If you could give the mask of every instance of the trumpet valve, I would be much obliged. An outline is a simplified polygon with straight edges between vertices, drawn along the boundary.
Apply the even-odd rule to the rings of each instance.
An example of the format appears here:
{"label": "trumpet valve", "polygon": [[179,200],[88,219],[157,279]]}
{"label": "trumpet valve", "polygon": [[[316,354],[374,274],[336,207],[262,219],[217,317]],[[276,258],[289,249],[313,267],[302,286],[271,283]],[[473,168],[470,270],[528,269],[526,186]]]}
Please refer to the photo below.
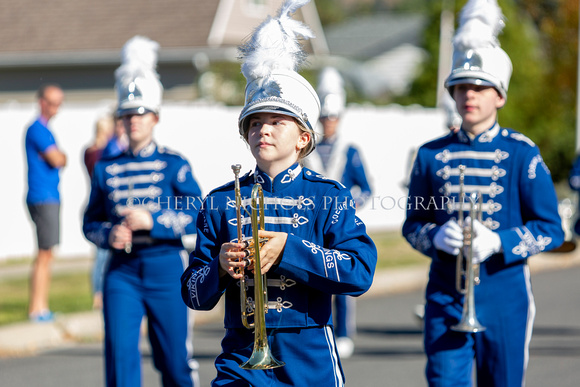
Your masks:
{"label": "trumpet valve", "polygon": [[472,239],[473,235],[470,227],[466,227],[464,230],[463,234],[464,238],[464,246],[470,246],[472,243]]}

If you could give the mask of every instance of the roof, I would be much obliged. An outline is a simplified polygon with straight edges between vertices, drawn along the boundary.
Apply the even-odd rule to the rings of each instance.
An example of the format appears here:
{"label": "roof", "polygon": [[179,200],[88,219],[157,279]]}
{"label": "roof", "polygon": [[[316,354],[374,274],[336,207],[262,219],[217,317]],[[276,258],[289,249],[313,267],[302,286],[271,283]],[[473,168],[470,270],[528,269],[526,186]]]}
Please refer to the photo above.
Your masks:
{"label": "roof", "polygon": [[[0,67],[23,66],[101,64],[118,63],[120,50],[127,40],[136,35],[144,35],[158,42],[161,47],[159,55],[159,62],[184,61],[191,62],[192,54],[202,49],[210,53],[219,51],[225,47],[237,47],[267,15],[273,15],[281,4],[280,0],[268,0],[261,2],[242,0],[98,0],[46,0],[40,3],[36,0],[17,0],[3,3],[0,15]],[[310,11],[316,7],[310,2]]]}
{"label": "roof", "polygon": [[416,46],[420,46],[419,40],[427,21],[425,16],[418,14],[407,14],[385,13],[371,16],[360,16],[346,21],[338,25],[326,27],[325,34],[329,49],[332,55],[346,57],[354,59],[368,59],[378,56],[403,44],[408,44]]}
{"label": "roof", "polygon": [[[165,98],[190,99],[195,97],[191,85],[207,63],[218,61],[236,61],[237,48],[268,15],[275,15],[283,0],[73,0],[18,0],[3,1],[0,14],[0,101],[27,101],[32,99],[39,84],[43,82],[55,82],[67,89],[67,98],[81,100],[109,98],[112,94],[115,70],[120,64],[120,53],[125,42],[135,35],[143,35],[160,43],[158,57],[158,70],[165,88]],[[316,52],[324,52],[326,44],[314,2],[310,2],[299,10],[293,18],[305,21],[314,31],[317,38],[309,47]]]}

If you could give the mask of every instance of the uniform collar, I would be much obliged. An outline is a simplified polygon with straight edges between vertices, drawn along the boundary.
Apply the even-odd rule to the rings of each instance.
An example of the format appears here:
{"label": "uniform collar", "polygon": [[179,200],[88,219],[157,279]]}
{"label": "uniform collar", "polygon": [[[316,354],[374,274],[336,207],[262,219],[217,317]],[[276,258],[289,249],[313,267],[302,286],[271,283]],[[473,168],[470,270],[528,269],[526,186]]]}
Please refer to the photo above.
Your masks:
{"label": "uniform collar", "polygon": [[149,157],[156,151],[157,147],[156,143],[153,141],[147,145],[143,148],[136,154],[133,153],[129,147],[126,151],[126,153],[135,157],[139,157],[144,158]]}
{"label": "uniform collar", "polygon": [[470,143],[474,141],[482,143],[486,143],[490,142],[499,134],[500,128],[499,124],[495,121],[494,125],[474,138],[472,141],[467,134],[462,128],[458,133],[458,137],[460,142],[465,143]]}
{"label": "uniform collar", "polygon": [[256,166],[256,169],[254,173],[254,183],[260,183],[265,191],[273,192],[281,190],[287,187],[301,174],[302,168],[299,163],[295,163],[295,164],[283,171],[274,178],[270,178],[266,173],[262,171]]}

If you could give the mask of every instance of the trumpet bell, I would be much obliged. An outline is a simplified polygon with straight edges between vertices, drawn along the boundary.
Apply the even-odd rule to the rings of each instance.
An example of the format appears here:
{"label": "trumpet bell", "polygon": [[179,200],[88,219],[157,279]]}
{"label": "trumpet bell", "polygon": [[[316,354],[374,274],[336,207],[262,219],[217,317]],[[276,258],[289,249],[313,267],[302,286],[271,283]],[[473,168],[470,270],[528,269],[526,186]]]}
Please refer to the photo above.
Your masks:
{"label": "trumpet bell", "polygon": [[286,363],[276,360],[271,353],[269,346],[265,347],[255,348],[250,358],[246,363],[240,364],[240,368],[250,370],[258,370],[271,369],[281,367]]}
{"label": "trumpet bell", "polygon": [[459,332],[471,333],[475,333],[485,331],[486,327],[480,324],[475,315],[473,316],[469,316],[465,318],[462,318],[458,324],[451,326],[451,330]]}

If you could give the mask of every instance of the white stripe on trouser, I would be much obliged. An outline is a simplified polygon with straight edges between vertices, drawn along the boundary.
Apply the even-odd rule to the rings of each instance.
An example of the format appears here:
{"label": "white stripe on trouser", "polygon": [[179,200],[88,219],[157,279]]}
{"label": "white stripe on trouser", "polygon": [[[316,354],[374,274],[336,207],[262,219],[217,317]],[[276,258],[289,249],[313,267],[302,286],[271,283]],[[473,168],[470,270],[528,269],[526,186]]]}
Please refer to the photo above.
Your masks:
{"label": "white stripe on trouser", "polygon": [[[194,348],[193,347],[193,337],[195,317],[195,311],[186,306],[187,312],[187,324],[186,347],[187,352],[188,364],[191,370],[190,374],[192,382],[192,387],[199,387],[201,386],[199,378],[199,363],[193,357]],[[184,272],[187,267],[189,259],[189,255],[186,250],[181,250],[180,254],[182,261]]]}
{"label": "white stripe on trouser", "polygon": [[326,339],[329,346],[330,353],[333,364],[334,369],[335,381],[335,386],[340,387],[344,386],[344,380],[343,380],[338,358],[338,352],[335,344],[335,340],[333,331],[331,327],[327,325],[324,328]]}
{"label": "white stripe on trouser", "polygon": [[531,339],[536,311],[535,302],[532,290],[531,283],[531,279],[529,266],[526,263],[523,268],[526,285],[526,289],[528,296],[528,300],[529,304],[528,309],[528,315],[526,327],[526,338],[524,352],[524,366],[522,382],[522,386],[525,386],[525,376],[529,359],[529,347]]}

